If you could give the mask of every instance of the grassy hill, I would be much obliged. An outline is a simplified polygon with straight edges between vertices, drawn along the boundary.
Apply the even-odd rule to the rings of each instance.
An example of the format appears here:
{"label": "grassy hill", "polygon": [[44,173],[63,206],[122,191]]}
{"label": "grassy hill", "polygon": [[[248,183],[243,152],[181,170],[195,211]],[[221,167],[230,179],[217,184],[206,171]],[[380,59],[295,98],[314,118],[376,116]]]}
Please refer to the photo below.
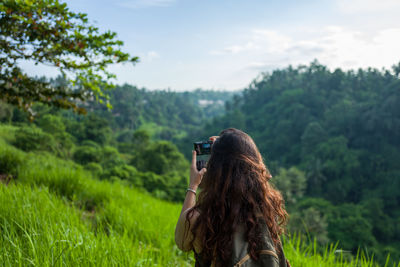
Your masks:
{"label": "grassy hill", "polygon": [[[20,151],[9,144],[16,128],[9,126],[0,126],[0,173],[2,181],[0,185],[0,260],[4,266],[183,266],[192,266],[194,263],[192,255],[180,252],[174,244],[174,229],[181,207],[155,198],[120,181],[111,182],[98,180],[76,163],[59,159],[48,153],[28,153]],[[346,261],[346,253],[335,252],[336,246],[332,245],[322,249],[297,237],[292,237],[285,240],[284,249],[293,266],[377,266],[372,260],[362,255]],[[7,176],[13,179],[6,185]]]}

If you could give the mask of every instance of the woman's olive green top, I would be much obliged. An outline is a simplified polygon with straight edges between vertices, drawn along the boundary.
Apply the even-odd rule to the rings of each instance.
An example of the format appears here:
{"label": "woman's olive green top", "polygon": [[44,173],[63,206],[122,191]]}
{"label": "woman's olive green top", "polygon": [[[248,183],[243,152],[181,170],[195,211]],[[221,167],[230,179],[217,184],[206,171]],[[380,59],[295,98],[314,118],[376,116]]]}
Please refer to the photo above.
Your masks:
{"label": "woman's olive green top", "polygon": [[[238,227],[238,228],[234,235],[233,242],[231,264],[230,262],[229,266],[240,267],[288,267],[290,266],[285,258],[283,250],[280,244],[277,251],[274,246],[268,229],[265,223],[262,226],[263,237],[262,246],[260,253],[259,259],[256,261],[253,260],[248,253],[248,243],[245,239],[245,234],[244,227]],[[195,265],[197,267],[212,267],[213,263],[209,260],[205,260],[202,254],[197,254],[196,252],[194,253],[196,262]]]}

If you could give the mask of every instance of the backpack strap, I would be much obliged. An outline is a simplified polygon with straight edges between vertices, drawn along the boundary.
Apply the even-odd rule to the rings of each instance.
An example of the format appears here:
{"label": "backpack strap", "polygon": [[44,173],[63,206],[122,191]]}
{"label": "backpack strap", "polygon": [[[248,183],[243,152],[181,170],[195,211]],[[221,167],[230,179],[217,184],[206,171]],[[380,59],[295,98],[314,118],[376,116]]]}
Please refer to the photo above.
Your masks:
{"label": "backpack strap", "polygon": [[274,251],[270,250],[261,250],[260,252],[260,256],[261,254],[270,255],[278,259],[278,256]]}
{"label": "backpack strap", "polygon": [[[261,256],[262,254],[266,255],[270,255],[274,257],[278,260],[279,260],[278,256],[274,251],[270,250],[262,250],[259,252]],[[250,259],[250,255],[248,254],[246,254],[241,260],[234,265],[234,267],[241,267],[244,263]]]}

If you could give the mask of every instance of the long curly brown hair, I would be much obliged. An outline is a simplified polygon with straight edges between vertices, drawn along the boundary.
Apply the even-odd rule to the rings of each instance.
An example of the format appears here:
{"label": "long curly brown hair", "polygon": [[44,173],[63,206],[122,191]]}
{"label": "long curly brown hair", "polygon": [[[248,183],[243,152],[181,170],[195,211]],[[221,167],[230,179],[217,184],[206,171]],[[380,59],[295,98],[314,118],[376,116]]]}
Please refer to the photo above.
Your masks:
{"label": "long curly brown hair", "polygon": [[214,261],[217,266],[225,266],[229,264],[232,252],[233,234],[239,225],[244,225],[246,230],[245,235],[248,242],[248,252],[253,259],[257,260],[259,256],[259,246],[262,242],[262,234],[260,229],[259,216],[264,219],[276,248],[280,242],[279,236],[283,233],[287,217],[287,213],[284,208],[284,201],[279,191],[275,190],[268,182],[271,176],[263,161],[262,157],[251,137],[242,131],[232,128],[221,131],[219,138],[214,142],[209,160],[207,164],[207,170],[200,185],[201,189],[196,206],[187,214],[187,220],[192,217],[195,210],[200,213],[191,230],[195,238],[198,233],[202,246],[202,255],[208,260]]}

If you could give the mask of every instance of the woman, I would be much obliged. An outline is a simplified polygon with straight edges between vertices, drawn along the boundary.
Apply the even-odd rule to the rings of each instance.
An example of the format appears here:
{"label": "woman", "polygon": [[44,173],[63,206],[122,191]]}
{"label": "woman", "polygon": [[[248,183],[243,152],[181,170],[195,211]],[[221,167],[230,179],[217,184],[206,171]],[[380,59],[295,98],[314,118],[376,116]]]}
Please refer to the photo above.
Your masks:
{"label": "woman", "polygon": [[[287,214],[283,206],[283,199],[280,193],[271,187],[268,181],[271,177],[253,140],[245,133],[239,130],[231,128],[222,131],[219,137],[210,137],[213,143],[207,169],[197,170],[196,165],[196,152],[193,150],[189,186],[175,232],[175,240],[178,247],[184,251],[194,250],[197,266],[288,266],[284,256],[279,236],[283,233],[283,227],[286,222]],[[199,185],[201,189],[196,204],[196,193]]]}

